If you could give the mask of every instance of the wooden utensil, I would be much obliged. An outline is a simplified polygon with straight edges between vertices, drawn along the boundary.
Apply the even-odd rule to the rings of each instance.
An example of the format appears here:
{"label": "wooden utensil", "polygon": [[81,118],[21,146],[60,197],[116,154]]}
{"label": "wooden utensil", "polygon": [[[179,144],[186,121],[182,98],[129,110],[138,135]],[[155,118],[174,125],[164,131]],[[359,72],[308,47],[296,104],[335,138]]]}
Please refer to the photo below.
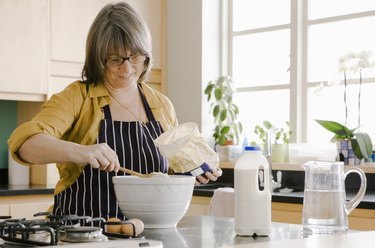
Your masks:
{"label": "wooden utensil", "polygon": [[126,173],[136,176],[144,178],[150,178],[151,176],[151,174],[142,174],[140,173],[126,168],[120,167],[119,170]]}

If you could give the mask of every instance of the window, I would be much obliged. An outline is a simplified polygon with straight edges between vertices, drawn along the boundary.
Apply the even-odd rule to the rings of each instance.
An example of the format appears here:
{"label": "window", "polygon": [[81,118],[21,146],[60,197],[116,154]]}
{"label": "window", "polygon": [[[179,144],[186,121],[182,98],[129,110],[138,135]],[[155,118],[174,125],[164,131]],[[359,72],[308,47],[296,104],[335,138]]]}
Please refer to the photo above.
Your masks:
{"label": "window", "polygon": [[[375,59],[375,37],[371,32],[375,25],[375,1],[369,0],[358,1],[354,0],[265,0],[228,0],[229,15],[228,36],[228,64],[226,69],[233,78],[237,89],[235,100],[240,109],[240,120],[244,126],[244,135],[255,141],[254,126],[268,120],[277,126],[283,126],[286,121],[290,121],[293,129],[293,142],[324,143],[328,144],[332,134],[316,123],[313,119],[329,119],[345,124],[345,105],[343,99],[343,78],[338,69],[338,59],[350,52],[358,52],[364,50],[371,50]],[[375,119],[372,114],[375,103],[375,68],[362,70],[362,78],[360,110],[360,131],[368,132],[375,141]],[[348,127],[353,128],[358,125],[358,92],[359,88],[358,73],[347,87],[348,111]],[[326,85],[318,91],[318,85]],[[330,85],[334,81],[339,84]]]}

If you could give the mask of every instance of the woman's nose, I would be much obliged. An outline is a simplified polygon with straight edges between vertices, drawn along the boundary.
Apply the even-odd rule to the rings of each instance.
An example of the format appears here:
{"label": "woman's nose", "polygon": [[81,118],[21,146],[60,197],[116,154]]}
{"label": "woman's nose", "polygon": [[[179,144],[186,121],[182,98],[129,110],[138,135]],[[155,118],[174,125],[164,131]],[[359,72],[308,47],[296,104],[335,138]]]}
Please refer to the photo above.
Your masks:
{"label": "woman's nose", "polygon": [[119,69],[127,74],[130,74],[128,73],[132,72],[132,65],[129,60],[125,60],[122,65],[121,65]]}

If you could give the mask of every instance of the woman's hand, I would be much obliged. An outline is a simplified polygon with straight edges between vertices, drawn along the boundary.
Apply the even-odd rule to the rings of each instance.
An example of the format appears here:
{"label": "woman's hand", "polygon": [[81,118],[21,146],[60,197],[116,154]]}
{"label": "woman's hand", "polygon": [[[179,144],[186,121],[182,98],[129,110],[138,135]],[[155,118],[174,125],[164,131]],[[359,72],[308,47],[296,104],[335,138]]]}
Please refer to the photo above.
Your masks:
{"label": "woman's hand", "polygon": [[94,168],[98,168],[101,170],[108,172],[113,171],[118,172],[120,166],[117,154],[105,143],[99,143],[101,144],[87,145],[80,145],[77,149],[71,159],[76,163],[83,166],[90,164]]}
{"label": "woman's hand", "polygon": [[75,143],[57,139],[47,134],[41,133],[32,136],[22,144],[18,151],[20,158],[32,164],[61,163],[71,162],[83,166],[90,164],[93,168],[99,168],[104,171],[108,172],[113,171],[118,172],[120,166],[118,158],[115,152],[105,143],[89,145],[80,145]]}
{"label": "woman's hand", "polygon": [[219,168],[214,168],[213,167],[212,172],[205,172],[204,174],[196,176],[196,183],[194,184],[198,185],[203,184],[207,184],[211,179],[211,181],[215,181],[219,178],[218,177],[222,176],[222,170]]}

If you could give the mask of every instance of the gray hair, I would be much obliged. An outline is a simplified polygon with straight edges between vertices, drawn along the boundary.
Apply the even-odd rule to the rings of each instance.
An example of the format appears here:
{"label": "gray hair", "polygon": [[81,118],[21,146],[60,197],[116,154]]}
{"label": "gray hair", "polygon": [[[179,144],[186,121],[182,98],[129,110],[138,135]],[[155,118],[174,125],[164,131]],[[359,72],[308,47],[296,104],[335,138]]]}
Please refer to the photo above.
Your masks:
{"label": "gray hair", "polygon": [[96,84],[104,81],[105,62],[110,48],[114,49],[117,54],[124,54],[128,51],[135,55],[143,55],[147,57],[145,62],[144,69],[137,82],[142,82],[146,78],[152,67],[152,51],[151,36],[148,27],[140,15],[136,13],[134,9],[127,3],[121,2],[114,4],[108,4],[99,12],[91,26],[88,35],[86,43],[86,54],[85,63],[82,72],[82,80],[87,84]]}

